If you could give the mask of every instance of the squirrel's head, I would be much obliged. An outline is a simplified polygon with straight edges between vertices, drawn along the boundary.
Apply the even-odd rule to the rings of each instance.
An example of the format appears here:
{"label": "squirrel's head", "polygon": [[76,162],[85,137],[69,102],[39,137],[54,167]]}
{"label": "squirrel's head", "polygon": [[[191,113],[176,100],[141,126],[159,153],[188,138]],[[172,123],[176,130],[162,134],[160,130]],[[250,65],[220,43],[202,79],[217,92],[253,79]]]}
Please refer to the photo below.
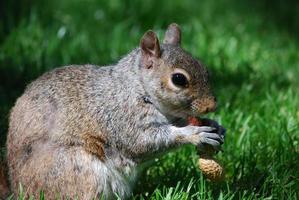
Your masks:
{"label": "squirrel's head", "polygon": [[216,101],[214,96],[212,95],[208,80],[208,72],[202,63],[196,59],[189,53],[182,49],[180,45],[181,41],[181,31],[177,24],[170,24],[166,32],[163,43],[160,45],[157,35],[152,31],[147,31],[143,36],[140,42],[141,53],[139,66],[141,71],[141,77],[145,90],[149,95],[153,103],[165,116],[174,117],[185,118],[189,116],[196,116],[210,112],[215,110],[216,106]]}

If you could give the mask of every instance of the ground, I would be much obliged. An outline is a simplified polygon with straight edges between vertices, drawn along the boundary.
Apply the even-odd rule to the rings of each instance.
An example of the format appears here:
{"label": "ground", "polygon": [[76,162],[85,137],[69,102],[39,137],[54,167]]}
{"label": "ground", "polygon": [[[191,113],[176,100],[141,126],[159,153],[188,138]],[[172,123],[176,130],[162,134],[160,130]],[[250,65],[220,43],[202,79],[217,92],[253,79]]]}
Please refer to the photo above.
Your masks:
{"label": "ground", "polygon": [[90,0],[86,1],[78,0],[53,1],[37,0],[0,2],[0,131],[1,137],[2,155],[5,154],[5,136],[7,131],[9,110],[28,83],[46,71],[61,65],[89,63],[103,65],[115,62],[138,45],[140,38],[147,29],[154,29],[161,39],[168,24],[175,22],[182,26],[182,45],[195,56],[202,59],[211,73],[214,91],[219,103],[217,112],[208,116],[218,121],[228,129],[223,151],[216,156],[226,169],[226,181],[216,184],[208,182],[202,175],[196,166],[197,156],[194,147],[190,146],[168,154],[156,160],[144,173],[132,198],[137,199],[293,199],[299,198],[299,130],[299,41],[298,2],[290,0],[286,2],[281,0],[270,1],[266,0],[258,1],[233,0],[205,1],[188,0],[148,1],[123,1],[119,0],[103,1]]}

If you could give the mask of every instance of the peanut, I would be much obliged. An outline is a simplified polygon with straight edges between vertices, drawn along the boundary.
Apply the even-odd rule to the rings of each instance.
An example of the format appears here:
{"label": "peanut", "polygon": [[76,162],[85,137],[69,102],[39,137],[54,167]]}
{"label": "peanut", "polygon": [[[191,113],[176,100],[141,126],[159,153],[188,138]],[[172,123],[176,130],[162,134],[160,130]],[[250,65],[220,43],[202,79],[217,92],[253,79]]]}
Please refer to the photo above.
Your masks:
{"label": "peanut", "polygon": [[[198,160],[198,165],[204,176],[209,179],[209,180],[214,182],[221,181],[224,177],[224,170],[220,163],[214,158],[213,159],[213,155],[215,152],[211,147],[207,147],[206,151],[204,152],[198,151],[198,153],[200,157]],[[188,120],[189,124],[192,125],[197,126],[201,126],[203,125],[201,121],[194,117],[189,117]]]}

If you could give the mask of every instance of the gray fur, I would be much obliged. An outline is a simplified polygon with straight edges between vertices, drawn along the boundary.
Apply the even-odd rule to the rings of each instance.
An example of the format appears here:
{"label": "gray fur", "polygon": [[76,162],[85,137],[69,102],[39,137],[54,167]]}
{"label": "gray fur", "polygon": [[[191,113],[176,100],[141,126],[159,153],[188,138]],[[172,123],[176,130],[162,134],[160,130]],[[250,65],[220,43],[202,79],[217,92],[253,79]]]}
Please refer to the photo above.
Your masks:
{"label": "gray fur", "polygon": [[[129,196],[131,192],[131,186],[137,174],[137,166],[172,148],[191,143],[198,146],[207,143],[217,148],[223,141],[223,137],[217,137],[211,127],[201,127],[189,126],[177,127],[174,121],[178,119],[185,119],[191,115],[197,115],[213,110],[216,105],[208,84],[207,72],[202,64],[178,46],[166,44],[159,45],[161,50],[161,57],[153,58],[147,55],[138,47],[122,59],[115,65],[101,67],[89,65],[77,66],[69,66],[56,69],[43,75],[28,86],[24,93],[17,101],[11,112],[7,144],[10,179],[13,192],[17,195],[19,183],[23,184],[26,194],[40,195],[38,188],[44,190],[47,199],[53,199],[57,196],[87,199],[104,196],[108,199],[115,197],[113,193],[117,193],[122,199]],[[192,78],[189,90],[172,91],[166,82],[174,68],[181,68],[188,72]],[[144,96],[148,96],[151,103],[144,102]]]}

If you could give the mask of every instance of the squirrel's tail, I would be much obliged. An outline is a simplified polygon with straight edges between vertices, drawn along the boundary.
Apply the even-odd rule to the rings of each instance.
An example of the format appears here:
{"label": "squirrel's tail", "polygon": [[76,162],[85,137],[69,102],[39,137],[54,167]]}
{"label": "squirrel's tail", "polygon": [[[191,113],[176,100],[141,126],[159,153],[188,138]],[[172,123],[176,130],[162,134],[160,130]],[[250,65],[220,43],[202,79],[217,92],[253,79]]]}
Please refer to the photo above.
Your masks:
{"label": "squirrel's tail", "polygon": [[6,199],[8,196],[10,192],[9,188],[8,177],[8,169],[7,164],[5,160],[0,158],[0,199]]}

